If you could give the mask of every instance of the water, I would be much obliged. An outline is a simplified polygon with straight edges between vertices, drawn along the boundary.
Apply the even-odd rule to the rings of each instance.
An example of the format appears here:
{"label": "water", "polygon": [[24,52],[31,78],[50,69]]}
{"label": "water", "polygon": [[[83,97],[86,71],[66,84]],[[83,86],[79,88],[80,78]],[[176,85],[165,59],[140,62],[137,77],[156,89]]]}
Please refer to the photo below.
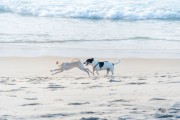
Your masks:
{"label": "water", "polygon": [[39,0],[0,0],[0,56],[43,56],[47,55],[56,56],[83,56],[87,57],[91,56],[96,57],[150,57],[180,58],[180,2],[177,0],[162,0],[158,1],[148,0],[146,1],[142,0],[138,1],[130,0],[125,1],[117,0],[108,1],[96,0],[80,0],[82,1],[74,0],[73,1],[67,0],[62,0],[56,1],[44,0],[43,2]]}

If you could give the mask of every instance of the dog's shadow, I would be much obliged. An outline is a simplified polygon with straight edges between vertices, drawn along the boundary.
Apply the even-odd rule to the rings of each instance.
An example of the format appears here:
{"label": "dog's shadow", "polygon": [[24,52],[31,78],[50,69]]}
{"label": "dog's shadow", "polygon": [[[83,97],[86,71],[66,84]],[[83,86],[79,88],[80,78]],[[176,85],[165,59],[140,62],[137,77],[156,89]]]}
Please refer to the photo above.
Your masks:
{"label": "dog's shadow", "polygon": [[89,78],[91,77],[76,77],[75,80],[80,80]]}
{"label": "dog's shadow", "polygon": [[101,75],[97,76],[92,76],[92,78],[91,76],[92,80],[96,80],[104,78],[105,79],[115,79],[119,76],[112,76],[104,75]]}

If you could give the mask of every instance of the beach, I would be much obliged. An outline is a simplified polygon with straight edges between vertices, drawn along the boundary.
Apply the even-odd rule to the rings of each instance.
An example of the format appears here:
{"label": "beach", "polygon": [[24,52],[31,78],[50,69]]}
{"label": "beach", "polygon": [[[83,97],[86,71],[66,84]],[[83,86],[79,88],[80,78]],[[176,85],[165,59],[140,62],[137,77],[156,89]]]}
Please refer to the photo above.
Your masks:
{"label": "beach", "polygon": [[[150,0],[110,0],[57,0],[55,1],[49,0],[22,0],[0,0],[0,101],[0,120],[158,120],[175,120],[180,119],[180,27],[180,1],[176,0],[163,0],[158,1]],[[66,62],[70,62],[75,58],[80,60],[83,64],[88,58],[95,58],[97,61],[109,61],[116,64],[120,60],[119,64],[115,65],[114,75],[106,75],[107,71],[99,71],[99,75],[96,74],[89,77],[86,73],[76,68],[54,75],[49,71],[58,68],[56,61],[60,63]],[[92,71],[93,67],[83,65]],[[105,68],[105,64],[101,62],[101,66]]]}
{"label": "beach", "polygon": [[[100,75],[88,77],[87,73],[81,71],[76,68],[56,75],[51,75],[50,70],[58,68],[55,63],[58,59],[59,63],[68,62],[75,58],[67,57],[55,57],[45,56],[43,57],[0,57],[0,64],[1,67],[0,72],[0,93],[1,100],[0,107],[0,119],[32,119],[50,119],[87,120],[92,119],[94,120],[99,119],[116,120],[126,119],[130,120],[139,119],[179,119],[180,115],[179,111],[180,107],[179,78],[180,80],[180,59],[158,59],[128,58],[122,58],[121,63],[115,66],[115,72],[114,76],[106,76],[106,71],[99,71]],[[95,58],[101,61],[107,60],[113,62],[117,62],[118,58]],[[78,58],[83,62],[87,59],[85,58]],[[91,66],[87,67],[92,70]],[[160,110],[162,109],[166,112]]]}

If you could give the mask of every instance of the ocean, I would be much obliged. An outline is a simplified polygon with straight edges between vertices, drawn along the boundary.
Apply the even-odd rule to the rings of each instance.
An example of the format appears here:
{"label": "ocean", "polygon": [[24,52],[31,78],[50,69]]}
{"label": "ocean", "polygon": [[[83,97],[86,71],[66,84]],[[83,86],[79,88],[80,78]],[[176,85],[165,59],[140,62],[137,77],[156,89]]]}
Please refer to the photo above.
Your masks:
{"label": "ocean", "polygon": [[54,1],[50,0],[0,0],[0,56],[53,56],[76,57],[113,57],[117,58],[126,57],[170,58],[180,58],[180,1],[176,0],[161,0],[157,1],[151,0],[110,0],[58,0]]}

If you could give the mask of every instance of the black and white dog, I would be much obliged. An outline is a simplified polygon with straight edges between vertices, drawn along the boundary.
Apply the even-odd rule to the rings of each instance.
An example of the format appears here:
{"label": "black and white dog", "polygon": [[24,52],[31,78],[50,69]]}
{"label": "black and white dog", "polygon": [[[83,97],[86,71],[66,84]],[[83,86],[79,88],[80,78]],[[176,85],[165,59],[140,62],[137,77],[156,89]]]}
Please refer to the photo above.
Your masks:
{"label": "black and white dog", "polygon": [[93,58],[89,58],[91,59],[87,59],[86,62],[83,63],[87,65],[86,66],[90,64],[91,65],[93,66],[93,74],[94,76],[94,72],[95,70],[97,74],[99,74],[98,71],[103,70],[107,70],[107,74],[108,76],[110,70],[113,76],[114,72],[114,66],[115,64],[119,64],[120,63],[120,59],[118,63],[113,63],[106,61],[101,62],[97,61]]}

